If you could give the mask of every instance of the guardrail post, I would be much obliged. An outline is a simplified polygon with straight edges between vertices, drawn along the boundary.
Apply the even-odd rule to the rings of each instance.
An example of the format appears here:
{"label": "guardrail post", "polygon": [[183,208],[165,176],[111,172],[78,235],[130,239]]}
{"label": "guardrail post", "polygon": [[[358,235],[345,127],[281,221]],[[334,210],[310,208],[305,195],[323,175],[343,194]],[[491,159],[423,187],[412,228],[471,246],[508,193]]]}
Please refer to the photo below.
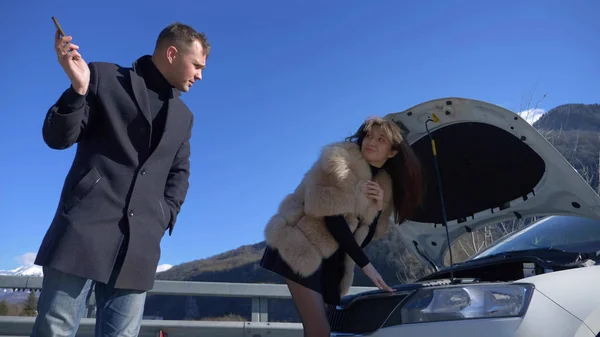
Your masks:
{"label": "guardrail post", "polygon": [[252,297],[252,322],[268,322],[268,298],[262,297]]}

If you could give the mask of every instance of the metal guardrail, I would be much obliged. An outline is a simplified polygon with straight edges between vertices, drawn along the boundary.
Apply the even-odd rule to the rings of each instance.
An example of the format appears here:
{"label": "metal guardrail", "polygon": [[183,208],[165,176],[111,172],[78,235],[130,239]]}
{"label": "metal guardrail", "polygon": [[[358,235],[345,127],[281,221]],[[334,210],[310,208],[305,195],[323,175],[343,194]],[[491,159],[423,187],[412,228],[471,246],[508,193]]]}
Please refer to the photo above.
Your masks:
{"label": "metal guardrail", "polygon": [[[140,332],[139,337],[154,337],[158,336],[160,331],[166,332],[169,337],[186,337],[199,336],[222,337],[238,336],[241,337],[260,337],[264,336],[275,337],[303,337],[303,331],[300,323],[254,322],[201,321],[143,320]],[[0,316],[0,336],[7,337],[18,337],[29,336],[35,317],[22,317]],[[95,319],[83,318],[76,336],[83,337],[94,336],[94,329]]]}
{"label": "metal guardrail", "polygon": [[[189,337],[196,336],[227,337],[231,336],[248,337],[266,337],[303,336],[301,323],[268,322],[268,299],[292,299],[286,284],[266,284],[173,281],[156,280],[153,289],[147,293],[158,295],[205,296],[252,298],[252,306],[251,321],[244,322],[236,321],[198,321],[176,320],[143,320],[139,337],[156,337],[160,331],[166,332],[169,337]],[[5,337],[28,336],[36,318],[30,317],[0,316],[0,336]],[[0,276],[0,288],[18,290],[41,290],[43,277],[13,276]],[[94,336],[95,318],[83,318],[76,336],[80,337]],[[349,294],[377,289],[373,287],[351,287]],[[88,304],[93,307],[93,302]]]}

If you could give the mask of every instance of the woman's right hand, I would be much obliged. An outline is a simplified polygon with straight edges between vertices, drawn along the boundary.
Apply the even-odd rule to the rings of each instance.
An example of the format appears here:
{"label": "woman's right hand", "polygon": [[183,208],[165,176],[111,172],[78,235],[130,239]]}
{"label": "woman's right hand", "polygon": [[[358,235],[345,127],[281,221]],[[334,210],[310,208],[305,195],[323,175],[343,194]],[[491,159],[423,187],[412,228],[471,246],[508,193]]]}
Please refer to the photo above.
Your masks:
{"label": "woman's right hand", "polygon": [[74,90],[81,95],[86,94],[89,86],[90,78],[90,71],[88,66],[81,56],[78,51],[79,47],[71,43],[72,37],[70,36],[66,36],[60,37],[60,33],[57,30],[55,34],[55,48],[59,63],[69,78]]}
{"label": "woman's right hand", "polygon": [[372,264],[373,263],[369,263],[364,267],[362,269],[363,271],[379,289],[384,290],[389,292],[393,292],[393,289],[388,286],[382,278],[381,276]]}

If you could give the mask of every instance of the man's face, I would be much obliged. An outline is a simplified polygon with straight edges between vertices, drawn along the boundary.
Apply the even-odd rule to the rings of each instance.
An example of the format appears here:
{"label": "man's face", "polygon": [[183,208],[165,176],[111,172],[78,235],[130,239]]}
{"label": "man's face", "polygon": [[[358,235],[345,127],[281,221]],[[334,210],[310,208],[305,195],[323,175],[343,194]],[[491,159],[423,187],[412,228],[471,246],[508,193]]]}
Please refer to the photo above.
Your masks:
{"label": "man's face", "polygon": [[177,89],[184,92],[188,92],[196,80],[202,80],[202,71],[206,65],[206,56],[201,44],[197,41],[194,41],[187,49],[179,50],[173,46],[169,47],[167,51],[167,58],[170,66],[166,75],[167,80]]}

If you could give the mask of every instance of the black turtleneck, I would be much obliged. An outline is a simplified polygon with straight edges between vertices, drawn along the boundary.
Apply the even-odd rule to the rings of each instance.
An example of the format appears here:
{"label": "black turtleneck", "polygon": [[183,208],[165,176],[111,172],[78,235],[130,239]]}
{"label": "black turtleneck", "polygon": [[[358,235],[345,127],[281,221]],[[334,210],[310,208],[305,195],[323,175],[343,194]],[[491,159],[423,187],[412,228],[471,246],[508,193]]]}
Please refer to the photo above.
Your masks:
{"label": "black turtleneck", "polygon": [[[373,221],[368,234],[361,246],[359,246],[343,215],[326,216],[325,221],[327,228],[338,243],[341,249],[349,255],[360,268],[362,268],[367,265],[370,261],[362,249],[370,242],[374,234],[379,216],[381,212],[379,212]],[[375,176],[380,169],[371,165],[370,164],[372,176]]]}
{"label": "black turtleneck", "polygon": [[372,165],[369,165],[371,170],[372,176],[373,177],[377,175],[377,173],[382,169]]}
{"label": "black turtleneck", "polygon": [[168,101],[172,94],[172,86],[160,72],[152,61],[150,56],[147,56],[140,59],[139,64],[141,76],[143,77],[146,84],[152,123],[152,128],[151,151],[154,151],[162,135],[164,129],[166,118],[168,105]]}

